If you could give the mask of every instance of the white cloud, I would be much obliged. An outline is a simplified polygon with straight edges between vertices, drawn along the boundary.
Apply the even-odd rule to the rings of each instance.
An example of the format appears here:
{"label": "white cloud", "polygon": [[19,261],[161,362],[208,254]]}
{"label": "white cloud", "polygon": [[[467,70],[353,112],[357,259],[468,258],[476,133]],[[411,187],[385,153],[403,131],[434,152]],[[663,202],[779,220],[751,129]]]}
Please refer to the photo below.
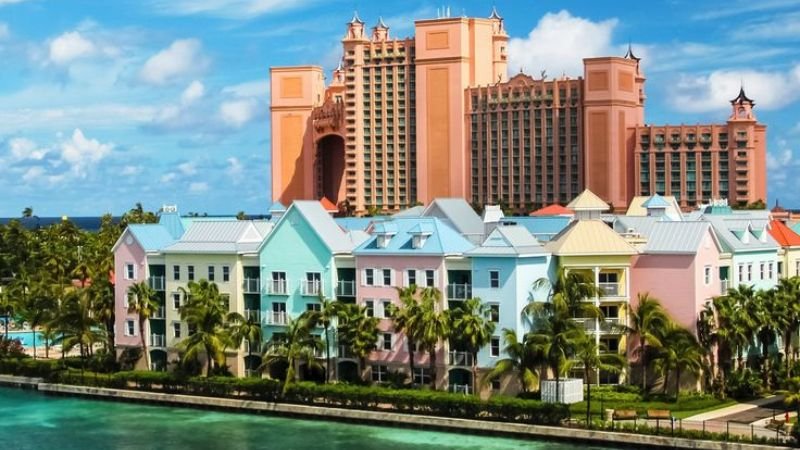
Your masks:
{"label": "white cloud", "polygon": [[10,30],[8,24],[1,22],[0,23],[0,40],[2,40],[7,39],[10,35]]}
{"label": "white cloud", "polygon": [[165,184],[170,183],[176,179],[177,178],[177,174],[171,172],[161,176],[160,181],[161,183]]}
{"label": "white cloud", "polygon": [[40,166],[34,166],[27,169],[22,175],[22,179],[25,183],[29,183],[34,182],[40,180],[45,173],[45,170]]}
{"label": "white cloud", "polygon": [[84,178],[88,167],[100,161],[111,153],[114,145],[110,143],[105,144],[95,139],[87,139],[80,129],[76,128],[70,138],[62,142],[61,147],[61,155],[63,160],[71,166],[73,173]]}
{"label": "white cloud", "polygon": [[544,69],[552,76],[558,76],[564,73],[571,76],[582,75],[583,71],[582,58],[614,54],[619,52],[612,47],[612,35],[618,21],[613,19],[596,22],[584,18],[572,16],[568,11],[564,10],[557,13],[546,13],[526,38],[512,38],[509,42],[509,69],[511,74],[522,68],[528,73],[537,73]]}
{"label": "white cloud", "polygon": [[209,187],[208,183],[204,182],[192,182],[189,186],[189,192],[194,193],[201,193],[206,192],[209,188]]}
{"label": "white cloud", "polygon": [[71,31],[63,34],[52,40],[49,45],[49,60],[58,65],[65,65],[70,63],[75,60],[91,56],[96,52],[96,47],[93,42],[85,38],[77,31]]}
{"label": "white cloud", "polygon": [[161,13],[176,15],[207,15],[227,18],[248,19],[271,13],[298,8],[310,3],[313,0],[151,0],[151,4]]}
{"label": "white cloud", "polygon": [[28,0],[0,0],[0,7],[3,6],[12,4],[21,3]]}
{"label": "white cloud", "polygon": [[134,176],[140,173],[141,173],[142,169],[140,166],[129,165],[125,165],[120,171],[120,175],[123,176]]}
{"label": "white cloud", "polygon": [[13,138],[9,141],[8,145],[10,152],[12,158],[16,160],[42,160],[49,150],[38,147],[36,143],[30,139],[19,137],[21,138]]}
{"label": "white cloud", "polygon": [[733,33],[734,38],[744,41],[751,41],[755,39],[763,39],[767,40],[782,39],[788,38],[789,39],[800,37],[800,12],[784,12],[779,14],[762,17],[748,23],[744,23],[737,27]]}
{"label": "white cloud", "polygon": [[197,171],[196,163],[192,162],[186,162],[178,165],[178,170],[184,175],[189,176],[194,175],[198,172]]}
{"label": "white cloud", "polygon": [[228,166],[225,172],[228,176],[235,178],[239,177],[243,172],[244,168],[243,164],[240,162],[238,158],[234,157],[227,158]]}
{"label": "white cloud", "polygon": [[236,97],[251,97],[268,98],[270,90],[270,84],[269,80],[255,80],[225,87],[220,91],[224,94],[229,94]]}
{"label": "white cloud", "polygon": [[800,64],[796,64],[792,69],[785,71],[727,70],[716,70],[707,75],[694,76],[690,75],[683,75],[675,87],[675,91],[670,100],[674,108],[680,111],[691,112],[705,112],[723,110],[730,108],[729,101],[736,96],[742,84],[745,89],[748,97],[754,100],[759,108],[770,110],[779,109],[797,100],[800,96]]}
{"label": "white cloud", "polygon": [[221,104],[219,110],[221,118],[226,125],[236,128],[240,128],[252,120],[258,114],[258,103],[253,99],[241,99],[237,100],[227,101]]}
{"label": "white cloud", "polygon": [[788,148],[783,147],[778,151],[777,155],[772,153],[773,152],[768,152],[767,157],[767,167],[769,171],[776,171],[786,167],[791,162],[793,158],[793,154],[792,150]]}
{"label": "white cloud", "polygon": [[205,93],[205,88],[203,84],[197,80],[192,81],[183,92],[181,96],[181,100],[183,104],[190,104],[203,97]]}
{"label": "white cloud", "polygon": [[198,39],[182,39],[175,41],[167,48],[158,52],[146,61],[139,74],[141,79],[147,83],[161,85],[183,76],[203,72],[208,66],[210,61],[202,52],[202,45]]}

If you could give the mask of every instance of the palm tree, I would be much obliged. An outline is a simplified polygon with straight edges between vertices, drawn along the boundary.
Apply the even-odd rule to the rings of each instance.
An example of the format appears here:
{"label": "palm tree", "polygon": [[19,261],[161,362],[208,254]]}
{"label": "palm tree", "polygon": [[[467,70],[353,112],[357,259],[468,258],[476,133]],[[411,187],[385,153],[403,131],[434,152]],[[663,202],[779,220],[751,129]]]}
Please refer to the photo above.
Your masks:
{"label": "palm tree", "polygon": [[784,320],[782,332],[784,351],[785,364],[787,372],[787,376],[792,377],[792,370],[791,357],[794,353],[792,349],[794,338],[797,334],[800,327],[800,277],[796,277],[780,279],[775,289],[782,305],[784,305]]}
{"label": "palm tree", "polygon": [[642,391],[646,393],[647,389],[648,346],[657,348],[662,345],[659,336],[663,335],[663,332],[669,321],[667,314],[658,300],[647,293],[638,293],[636,306],[629,309],[628,318],[628,325],[625,330],[627,335],[635,335],[638,339],[638,345],[634,353],[638,354],[641,373],[642,387]]}
{"label": "palm tree", "polygon": [[771,360],[769,353],[770,347],[776,343],[778,334],[782,330],[788,327],[788,322],[787,306],[775,288],[768,291],[758,291],[754,299],[757,326],[756,337],[761,346],[762,372],[766,389],[770,390]]}
{"label": "palm tree", "polygon": [[487,317],[490,312],[488,306],[482,302],[479,298],[466,299],[458,308],[451,310],[451,317],[452,321],[451,328],[452,334],[457,340],[462,345],[468,350],[472,357],[472,364],[473,381],[472,386],[473,392],[477,392],[477,356],[480,349],[489,344],[497,325]]}
{"label": "palm tree", "polygon": [[[58,302],[52,291],[52,286],[44,282],[38,281],[32,285],[31,291],[25,298],[21,313],[23,319],[29,323],[32,330],[36,331],[38,327],[53,320],[56,314],[58,307]],[[32,335],[33,358],[37,359],[36,342],[36,335],[35,331]]]}
{"label": "palm tree", "polygon": [[526,335],[523,341],[519,341],[518,337],[515,331],[511,329],[503,329],[504,351],[506,357],[497,361],[494,367],[483,377],[483,383],[487,383],[509,374],[516,374],[522,391],[527,392],[533,391],[539,383],[539,370],[546,363],[543,349],[537,345]]}
{"label": "palm tree", "polygon": [[309,315],[309,319],[313,326],[321,325],[324,329],[325,343],[326,375],[326,382],[330,382],[332,370],[331,348],[332,336],[331,337],[332,326],[342,305],[336,300],[326,299],[321,293],[319,298],[320,304],[320,311],[311,311]]}
{"label": "palm tree", "polygon": [[100,342],[104,339],[103,330],[99,325],[99,321],[92,315],[91,302],[85,292],[70,291],[64,300],[62,313],[56,320],[57,326],[62,336],[62,345],[67,352],[74,347],[78,346],[82,358],[84,359],[92,355],[93,344]]}
{"label": "palm tree", "polygon": [[197,282],[191,282],[187,283],[188,291],[183,290],[183,295],[189,297],[180,310],[181,319],[186,321],[191,331],[188,337],[179,344],[185,352],[184,357],[186,361],[196,359],[200,354],[204,354],[207,360],[207,377],[211,374],[215,362],[220,367],[225,364],[225,349],[229,341],[225,328],[225,318],[226,312],[217,285],[204,279]]}
{"label": "palm tree", "polygon": [[340,345],[344,346],[359,360],[359,374],[363,374],[366,358],[376,347],[379,332],[378,327],[379,319],[367,316],[367,308],[354,304],[342,304],[342,306],[338,311],[338,332]]}
{"label": "palm tree", "polygon": [[150,355],[148,350],[147,337],[146,331],[148,328],[150,318],[155,314],[159,307],[157,296],[156,292],[151,288],[147,282],[142,281],[133,284],[129,287],[128,304],[128,312],[132,314],[136,314],[138,318],[138,324],[142,347],[145,360],[146,370],[150,370],[151,366]]}
{"label": "palm tree", "polygon": [[418,288],[414,285],[404,288],[397,288],[401,305],[399,308],[394,305],[390,305],[390,315],[392,319],[395,331],[405,334],[406,338],[407,348],[409,355],[409,364],[410,376],[413,378],[415,370],[415,348],[419,338],[421,326],[421,307],[416,297]]}
{"label": "palm tree", "polygon": [[441,309],[441,293],[437,288],[429,287],[422,290],[420,304],[421,313],[419,335],[418,341],[424,349],[428,351],[429,357],[429,368],[431,375],[431,387],[435,390],[437,377],[436,370],[436,351],[440,341],[448,336],[451,328],[450,323],[449,314]]}
{"label": "palm tree", "polygon": [[730,289],[726,295],[733,303],[735,309],[732,318],[733,325],[737,329],[738,337],[736,357],[737,357],[737,366],[742,367],[744,363],[744,351],[749,349],[755,338],[761,325],[759,321],[759,303],[757,298],[759,294],[753,286],[747,285],[740,285],[736,288]]}
{"label": "palm tree", "polygon": [[237,347],[241,346],[242,342],[248,342],[248,360],[252,359],[254,345],[261,342],[262,336],[262,328],[260,322],[252,316],[246,317],[236,312],[230,312],[226,319],[230,339],[233,345]]}
{"label": "palm tree", "polygon": [[311,332],[313,325],[309,320],[308,315],[304,313],[296,319],[288,319],[285,333],[272,337],[263,356],[261,369],[278,364],[285,364],[287,369],[284,381],[283,392],[286,393],[291,383],[299,379],[298,365],[302,362],[306,362],[310,368],[320,367],[315,357],[315,350],[321,346],[320,341]]}
{"label": "palm tree", "polygon": [[719,344],[718,335],[716,329],[716,322],[714,310],[711,302],[707,302],[699,313],[696,325],[698,341],[704,351],[704,357],[707,361],[705,365],[711,369],[705,372],[705,382],[706,386],[711,385],[712,379],[718,376],[717,363],[715,356],[715,352]]}
{"label": "palm tree", "polygon": [[661,339],[662,345],[658,350],[654,359],[655,367],[661,372],[664,379],[663,390],[667,391],[670,372],[675,371],[675,378],[676,402],[679,398],[681,375],[686,372],[696,375],[701,372],[703,351],[691,332],[671,322]]}
{"label": "palm tree", "polygon": [[8,341],[8,333],[9,323],[10,319],[14,316],[16,308],[16,303],[13,299],[11,295],[8,290],[0,291],[0,317],[2,317],[4,321],[4,338]]}
{"label": "palm tree", "polygon": [[544,355],[550,369],[554,375],[556,383],[556,402],[559,402],[559,391],[561,374],[565,371],[568,361],[574,355],[576,343],[585,332],[584,328],[577,322],[570,317],[564,304],[554,304],[549,302],[536,304],[540,307],[534,322],[535,326],[530,338],[536,345],[543,349]]}
{"label": "palm tree", "polygon": [[29,206],[30,207],[25,207],[22,212],[22,217],[25,218],[29,218],[33,216],[33,208]]}
{"label": "palm tree", "polygon": [[577,338],[575,342],[574,355],[575,361],[583,366],[584,377],[584,381],[587,391],[587,400],[586,419],[587,427],[591,427],[591,389],[592,381],[590,377],[592,372],[596,372],[599,377],[599,372],[603,371],[615,373],[620,373],[626,362],[624,357],[616,352],[607,352],[605,345],[601,343],[598,345],[594,336],[588,334],[582,330]]}
{"label": "palm tree", "polygon": [[[603,315],[593,302],[587,301],[603,295],[602,291],[594,284],[594,280],[587,274],[576,271],[568,271],[564,268],[560,268],[556,274],[554,282],[545,276],[535,281],[532,287],[533,292],[546,288],[548,292],[545,302],[554,305],[560,309],[565,309],[570,317],[579,318],[599,318]],[[532,301],[526,306],[525,313],[529,315],[536,315],[538,306],[541,302]]]}

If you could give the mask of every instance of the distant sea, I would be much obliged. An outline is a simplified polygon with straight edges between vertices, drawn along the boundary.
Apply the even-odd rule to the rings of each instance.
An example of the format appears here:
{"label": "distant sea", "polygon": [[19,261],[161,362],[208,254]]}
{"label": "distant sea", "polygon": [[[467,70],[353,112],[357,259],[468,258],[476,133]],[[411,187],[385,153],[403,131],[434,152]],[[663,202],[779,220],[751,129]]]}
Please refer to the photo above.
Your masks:
{"label": "distant sea", "polygon": [[[0,218],[0,224],[4,225],[13,220],[19,220],[22,225],[26,228],[31,229],[43,228],[61,221],[63,217],[35,217],[21,218]],[[98,231],[101,225],[101,216],[95,217],[68,217],[68,219],[80,229],[92,232]],[[115,223],[119,222],[120,217],[112,217]]]}

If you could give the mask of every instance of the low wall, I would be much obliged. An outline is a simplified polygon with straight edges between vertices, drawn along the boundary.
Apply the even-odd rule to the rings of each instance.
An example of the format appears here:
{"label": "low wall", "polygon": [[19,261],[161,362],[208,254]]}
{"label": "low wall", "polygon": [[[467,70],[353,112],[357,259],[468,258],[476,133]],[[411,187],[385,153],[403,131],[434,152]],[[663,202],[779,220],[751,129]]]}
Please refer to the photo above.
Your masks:
{"label": "low wall", "polygon": [[697,440],[656,436],[545,426],[404,414],[391,412],[381,412],[243,400],[158,393],[118,389],[39,383],[38,390],[49,394],[92,397],[115,400],[217,409],[241,412],[269,413],[299,417],[311,417],[332,420],[396,426],[434,429],[446,431],[512,436],[518,438],[538,438],[552,440],[577,440],[618,447],[661,447],[691,449],[734,450],[785,449],[785,447]]}

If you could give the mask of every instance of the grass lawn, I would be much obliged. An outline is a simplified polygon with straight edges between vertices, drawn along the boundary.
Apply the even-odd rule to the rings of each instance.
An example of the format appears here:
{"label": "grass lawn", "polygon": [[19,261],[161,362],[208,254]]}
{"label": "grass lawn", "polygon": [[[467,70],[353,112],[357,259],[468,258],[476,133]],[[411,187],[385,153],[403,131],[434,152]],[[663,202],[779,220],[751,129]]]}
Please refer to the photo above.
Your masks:
{"label": "grass lawn", "polygon": [[[678,402],[668,398],[659,398],[647,400],[643,400],[640,395],[631,393],[601,392],[597,393],[592,392],[591,407],[591,412],[594,417],[603,414],[603,409],[636,410],[640,417],[645,417],[648,409],[669,410],[674,417],[681,419],[732,405],[737,401],[730,399],[721,400],[709,395],[693,394],[683,394]],[[586,401],[570,405],[570,410],[573,416],[580,417],[586,414]]]}

